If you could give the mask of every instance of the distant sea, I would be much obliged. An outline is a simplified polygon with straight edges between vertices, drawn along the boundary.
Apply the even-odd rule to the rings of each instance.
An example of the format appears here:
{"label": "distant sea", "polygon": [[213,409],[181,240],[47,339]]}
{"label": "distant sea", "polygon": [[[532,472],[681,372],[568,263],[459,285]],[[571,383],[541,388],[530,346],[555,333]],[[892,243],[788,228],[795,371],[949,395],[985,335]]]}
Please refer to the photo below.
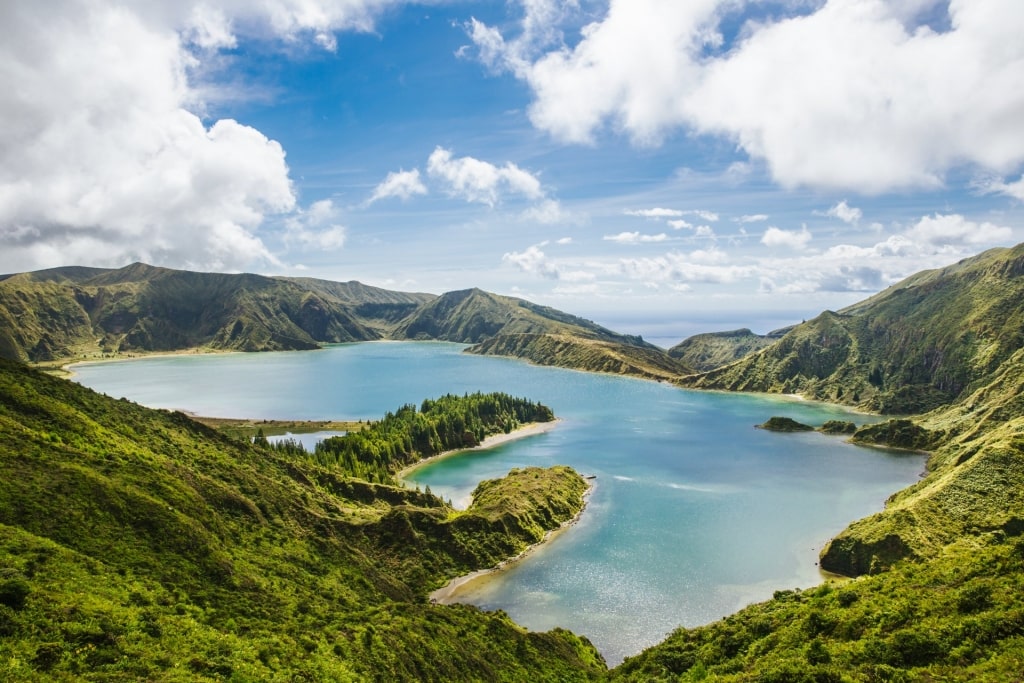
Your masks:
{"label": "distant sea", "polygon": [[824,543],[852,521],[881,509],[886,496],[916,480],[924,469],[923,457],[859,448],[817,433],[777,434],[753,428],[775,414],[815,425],[829,419],[868,420],[838,407],[781,397],[686,391],[665,383],[534,366],[516,360],[465,355],[461,345],[432,342],[384,342],[334,346],[315,352],[179,356],[77,366],[76,379],[84,385],[154,407],[181,409],[208,416],[323,420],[375,418],[402,405],[448,393],[501,391],[538,400],[552,407],[561,422],[549,432],[429,464],[415,472],[414,481],[455,502],[465,501],[478,481],[503,475],[512,467],[566,463],[597,479],[582,521],[507,571],[468,585],[459,598],[487,609],[502,609],[531,630],[566,627],[591,638],[612,665],[660,640],[675,627],[707,623],[778,590],[813,586],[823,581],[815,562]]}
{"label": "distant sea", "polygon": [[623,333],[643,336],[643,340],[665,349],[669,349],[689,337],[703,333],[729,331],[746,328],[757,334],[763,334],[799,323],[818,314],[802,311],[753,311],[687,312],[676,315],[640,311],[631,313],[616,311],[581,315],[607,328]]}

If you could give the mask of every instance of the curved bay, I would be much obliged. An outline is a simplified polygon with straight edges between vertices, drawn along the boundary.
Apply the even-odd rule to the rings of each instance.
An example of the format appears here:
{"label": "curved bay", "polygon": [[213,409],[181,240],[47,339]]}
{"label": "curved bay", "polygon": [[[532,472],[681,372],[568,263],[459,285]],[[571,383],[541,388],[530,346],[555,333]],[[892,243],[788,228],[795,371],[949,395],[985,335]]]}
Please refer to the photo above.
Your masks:
{"label": "curved bay", "polygon": [[514,466],[568,464],[597,480],[583,519],[573,529],[505,571],[465,585],[458,599],[489,609],[503,609],[520,623],[538,631],[561,625],[591,638],[612,665],[656,642],[676,626],[704,624],[781,589],[810,586],[822,581],[815,565],[821,545],[850,522],[880,509],[888,495],[917,479],[923,468],[923,457],[855,447],[818,433],[778,434],[752,428],[776,414],[814,425],[835,418],[865,420],[838,407],[777,397],[687,391],[654,382],[533,366],[518,361],[461,354],[462,344],[389,342],[333,346],[318,352],[173,356],[77,366],[76,380],[99,391],[154,407],[181,409],[208,416],[289,419],[373,419],[398,406],[447,393],[501,391],[538,400],[550,406],[562,421],[553,431],[427,464],[414,472],[410,479],[459,504],[480,480],[503,475]]}

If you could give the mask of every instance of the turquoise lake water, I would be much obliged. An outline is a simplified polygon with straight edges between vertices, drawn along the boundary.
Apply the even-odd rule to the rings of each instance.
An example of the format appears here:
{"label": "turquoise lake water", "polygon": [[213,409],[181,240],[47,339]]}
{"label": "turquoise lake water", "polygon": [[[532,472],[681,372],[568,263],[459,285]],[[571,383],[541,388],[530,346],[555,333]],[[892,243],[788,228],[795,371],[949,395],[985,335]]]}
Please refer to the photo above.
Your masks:
{"label": "turquoise lake water", "polygon": [[522,625],[538,631],[561,626],[589,637],[612,665],[658,641],[675,627],[705,624],[782,589],[814,586],[822,581],[815,562],[824,543],[854,520],[881,509],[887,496],[918,479],[924,468],[924,457],[856,447],[816,433],[778,434],[753,428],[775,414],[817,425],[829,419],[868,420],[838,407],[780,397],[687,391],[662,383],[527,365],[519,361],[462,354],[463,345],[429,342],[385,342],[334,346],[315,352],[179,356],[77,366],[75,380],[102,392],[153,407],[180,409],[207,416],[294,419],[374,419],[399,406],[448,393],[502,391],[549,404],[561,421],[552,431],[430,463],[415,472],[412,480],[457,503],[464,502],[479,480],[501,476],[514,467],[568,464],[597,479],[582,521],[504,572],[467,584],[458,599],[488,609],[503,609]]}

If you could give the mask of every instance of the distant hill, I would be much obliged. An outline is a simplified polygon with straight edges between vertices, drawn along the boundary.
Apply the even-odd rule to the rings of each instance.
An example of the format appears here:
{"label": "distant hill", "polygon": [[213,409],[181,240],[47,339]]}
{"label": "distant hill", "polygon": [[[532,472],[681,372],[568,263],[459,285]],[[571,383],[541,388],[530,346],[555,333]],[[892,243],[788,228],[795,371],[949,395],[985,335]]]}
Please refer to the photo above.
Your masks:
{"label": "distant hill", "polygon": [[468,351],[480,355],[496,355],[523,358],[538,364],[565,367],[590,371],[668,379],[691,372],[688,367],[669,358],[666,352],[636,336],[619,334],[585,319],[519,299],[497,295],[476,289],[447,293],[420,307],[393,331],[394,338],[421,339],[439,339],[474,344]]}
{"label": "distant hill", "polygon": [[684,385],[699,388],[796,393],[823,400],[848,404],[885,414],[913,414],[948,405],[989,382],[1024,342],[1024,244],[1013,248],[993,249],[943,269],[921,272],[860,303],[837,312],[826,311],[814,319],[793,327],[779,341],[734,363],[682,381]]}
{"label": "distant hill", "polygon": [[773,331],[765,335],[757,335],[747,328],[737,330],[697,334],[690,337],[669,349],[668,355],[698,372],[706,372],[727,365],[770,345],[781,338],[790,328]]}
{"label": "distant hill", "polygon": [[681,375],[693,373],[687,366],[671,358],[660,349],[652,346],[615,343],[569,334],[541,334],[517,333],[494,336],[468,349],[469,353],[517,357],[542,365],[555,366],[594,372],[601,372],[670,381]]}
{"label": "distant hill", "polygon": [[537,305],[521,299],[493,294],[476,288],[447,293],[421,306],[395,329],[393,337],[405,339],[436,339],[475,344],[500,334],[521,334],[558,333],[639,346],[646,345],[639,337],[615,333],[592,322],[551,308]]}
{"label": "distant hill", "polygon": [[136,351],[169,351],[204,346],[214,349],[250,351],[312,349],[324,342],[362,341],[381,337],[360,319],[352,306],[287,280],[247,274],[239,275],[177,271],[137,263],[117,270],[68,268],[14,275],[0,281],[0,319],[5,323],[0,331],[0,354],[13,359],[43,361],[93,353],[124,353]]}
{"label": "distant hill", "polygon": [[[473,289],[438,295],[390,291],[358,283],[240,274],[199,273],[167,269],[136,263],[120,269],[69,267],[0,277],[0,357],[37,362],[83,357],[199,348],[247,351],[318,349],[322,344],[387,339],[430,339],[475,344],[508,334],[555,334],[596,343],[616,356],[641,355],[661,367],[660,376],[668,376],[664,368],[678,368],[663,351],[637,337],[616,333],[587,320],[519,299]],[[635,363],[590,363],[586,369],[619,367],[615,372],[648,372]],[[532,353],[532,361],[566,365],[572,358],[544,358]]]}

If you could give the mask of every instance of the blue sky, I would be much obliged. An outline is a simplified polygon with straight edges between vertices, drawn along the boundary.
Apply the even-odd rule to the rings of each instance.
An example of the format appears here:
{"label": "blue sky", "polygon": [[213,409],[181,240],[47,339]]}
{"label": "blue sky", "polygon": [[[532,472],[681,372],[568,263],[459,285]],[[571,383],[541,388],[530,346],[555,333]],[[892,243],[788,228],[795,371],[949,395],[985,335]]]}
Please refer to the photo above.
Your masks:
{"label": "blue sky", "polygon": [[308,276],[437,293],[474,286],[547,304],[667,344],[693,332],[749,325],[761,332],[858,301],[916,271],[1024,240],[1024,6],[1016,0],[597,0],[405,3],[397,0],[54,1],[46,4],[19,0],[0,7],[0,273],[74,264],[116,267],[137,260],[175,268]]}

